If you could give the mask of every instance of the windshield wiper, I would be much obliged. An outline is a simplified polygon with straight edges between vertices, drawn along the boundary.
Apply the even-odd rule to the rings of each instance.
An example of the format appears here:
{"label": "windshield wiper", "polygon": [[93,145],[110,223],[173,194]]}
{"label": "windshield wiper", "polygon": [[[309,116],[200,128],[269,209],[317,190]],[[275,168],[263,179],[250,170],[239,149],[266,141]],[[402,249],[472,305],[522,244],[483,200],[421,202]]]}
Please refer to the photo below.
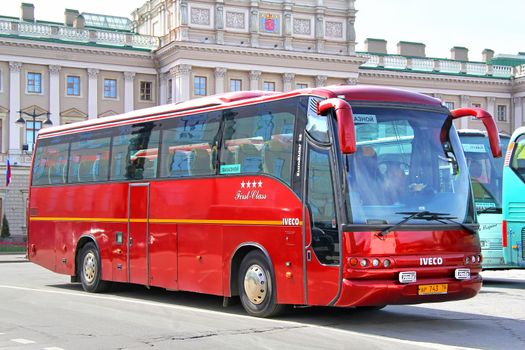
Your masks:
{"label": "windshield wiper", "polygon": [[383,230],[377,234],[378,237],[382,237],[411,220],[415,219],[419,219],[429,221],[437,221],[445,224],[448,222],[456,224],[460,226],[464,229],[473,234],[476,234],[476,231],[467,226],[462,223],[453,220],[458,218],[449,215],[448,213],[439,213],[427,211],[420,211],[416,212],[395,212],[398,214],[409,215],[401,221]]}
{"label": "windshield wiper", "polygon": [[495,213],[501,213],[501,208],[493,207],[485,207],[485,208],[478,210],[476,210],[477,214],[488,213],[488,212]]}

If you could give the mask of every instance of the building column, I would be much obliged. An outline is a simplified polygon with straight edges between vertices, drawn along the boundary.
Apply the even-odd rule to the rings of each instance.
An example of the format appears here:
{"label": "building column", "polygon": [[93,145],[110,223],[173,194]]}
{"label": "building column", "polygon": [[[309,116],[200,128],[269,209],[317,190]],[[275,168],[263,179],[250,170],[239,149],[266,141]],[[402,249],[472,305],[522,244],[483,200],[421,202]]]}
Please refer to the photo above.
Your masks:
{"label": "building column", "polygon": [[159,104],[162,105],[167,104],[168,97],[167,96],[167,92],[168,73],[160,73],[159,86]]}
{"label": "building column", "polygon": [[496,114],[496,109],[495,105],[496,99],[495,97],[487,97],[486,99],[487,103],[486,106],[486,111],[489,113],[495,118],[497,117]]}
{"label": "building column", "polygon": [[124,72],[124,112],[129,112],[134,110],[134,81],[135,73],[133,72]]}
{"label": "building column", "polygon": [[10,75],[9,84],[9,117],[8,121],[9,139],[9,154],[11,155],[15,154],[17,155],[21,154],[20,143],[21,145],[20,136],[20,129],[14,124],[19,117],[18,112],[20,109],[20,95],[21,91],[20,86],[20,74],[22,63],[18,62],[9,62]]}
{"label": "building column", "polygon": [[215,94],[219,94],[225,92],[224,80],[227,69],[222,67],[217,67],[219,68],[215,68],[214,74],[215,78]]}
{"label": "building column", "polygon": [[98,77],[99,69],[87,69],[88,77],[88,119],[96,119],[98,115]]}
{"label": "building column", "polygon": [[[465,95],[461,95],[460,98],[461,107],[470,107],[470,96]],[[461,129],[465,129],[469,127],[468,126],[469,117],[464,117],[460,119],[460,127]]]}
{"label": "building column", "polygon": [[260,90],[260,85],[259,83],[260,77],[262,73],[261,71],[253,70],[249,72],[250,88],[250,90]]}
{"label": "building column", "polygon": [[171,96],[169,96],[170,103],[173,103],[180,102],[176,100],[176,94],[177,78],[176,80],[177,72],[177,68],[175,67],[173,68],[171,68],[168,74],[168,80],[172,81],[171,82]]}
{"label": "building column", "polygon": [[348,50],[348,55],[355,55],[356,35],[355,28],[356,12],[355,7],[355,3],[354,5],[355,0],[350,0],[349,3],[349,7],[347,19],[347,38],[346,38]]}
{"label": "building column", "polygon": [[319,75],[315,77],[315,83],[316,87],[322,87],[326,85],[327,77],[328,76],[323,75]]}
{"label": "building column", "polygon": [[523,113],[524,109],[523,108],[523,100],[525,100],[521,97],[515,97],[511,100],[513,101],[514,119],[513,130],[514,130],[522,126],[524,118]]}
{"label": "building column", "polygon": [[283,76],[283,92],[288,92],[292,90],[293,90],[293,84],[295,76],[295,74],[291,73],[284,73]]}
{"label": "building column", "polygon": [[190,90],[191,86],[190,82],[190,78],[192,66],[190,65],[184,64],[177,66],[176,75],[176,91],[175,98],[176,96],[175,102],[181,102],[186,101],[190,99]]}
{"label": "building column", "polygon": [[61,67],[57,65],[49,65],[49,106],[50,118],[54,126],[60,125],[60,71]]}

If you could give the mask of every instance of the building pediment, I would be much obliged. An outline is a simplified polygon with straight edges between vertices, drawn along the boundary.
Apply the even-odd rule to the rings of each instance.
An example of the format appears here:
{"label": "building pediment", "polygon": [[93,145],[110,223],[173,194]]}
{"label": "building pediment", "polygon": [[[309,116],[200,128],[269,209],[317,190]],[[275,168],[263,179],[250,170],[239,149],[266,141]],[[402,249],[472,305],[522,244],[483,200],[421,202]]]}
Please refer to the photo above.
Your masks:
{"label": "building pediment", "polygon": [[83,119],[87,118],[87,114],[76,108],[71,108],[64,111],[60,112],[60,116],[62,117],[69,118],[81,118]]}
{"label": "building pediment", "polygon": [[113,110],[109,110],[104,112],[98,115],[99,118],[111,116],[119,114],[119,113]]}
{"label": "building pediment", "polygon": [[32,105],[21,109],[22,112],[26,113],[26,115],[30,115],[41,116],[45,115],[50,112],[49,111],[37,105]]}

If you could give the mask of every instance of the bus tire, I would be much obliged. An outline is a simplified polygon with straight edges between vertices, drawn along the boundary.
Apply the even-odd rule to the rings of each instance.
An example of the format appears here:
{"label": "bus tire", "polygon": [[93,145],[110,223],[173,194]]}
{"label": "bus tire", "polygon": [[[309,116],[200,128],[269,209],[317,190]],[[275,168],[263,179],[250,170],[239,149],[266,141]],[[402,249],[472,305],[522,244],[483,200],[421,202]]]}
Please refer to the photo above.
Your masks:
{"label": "bus tire", "polygon": [[101,265],[99,252],[95,244],[90,242],[84,245],[79,255],[78,266],[78,272],[83,289],[88,292],[95,293],[103,292],[109,289],[110,283],[101,279]]}
{"label": "bus tire", "polygon": [[269,262],[260,251],[256,250],[247,254],[241,262],[238,279],[239,293],[241,302],[244,308],[249,315],[259,317],[271,317],[276,315],[282,311],[282,305],[277,304],[276,299],[276,293],[275,282],[272,276]]}

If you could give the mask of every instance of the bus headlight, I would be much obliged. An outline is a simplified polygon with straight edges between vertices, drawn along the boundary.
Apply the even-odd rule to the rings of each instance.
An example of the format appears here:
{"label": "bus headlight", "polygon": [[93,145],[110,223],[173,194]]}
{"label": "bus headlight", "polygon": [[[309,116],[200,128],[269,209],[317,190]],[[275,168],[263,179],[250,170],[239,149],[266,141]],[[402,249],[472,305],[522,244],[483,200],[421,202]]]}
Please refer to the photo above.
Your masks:
{"label": "bus headlight", "polygon": [[465,257],[465,263],[466,265],[470,264],[470,257],[466,256],[468,257]]}
{"label": "bus headlight", "polygon": [[380,260],[376,258],[375,257],[372,261],[372,265],[375,267],[379,266],[380,264]]}

